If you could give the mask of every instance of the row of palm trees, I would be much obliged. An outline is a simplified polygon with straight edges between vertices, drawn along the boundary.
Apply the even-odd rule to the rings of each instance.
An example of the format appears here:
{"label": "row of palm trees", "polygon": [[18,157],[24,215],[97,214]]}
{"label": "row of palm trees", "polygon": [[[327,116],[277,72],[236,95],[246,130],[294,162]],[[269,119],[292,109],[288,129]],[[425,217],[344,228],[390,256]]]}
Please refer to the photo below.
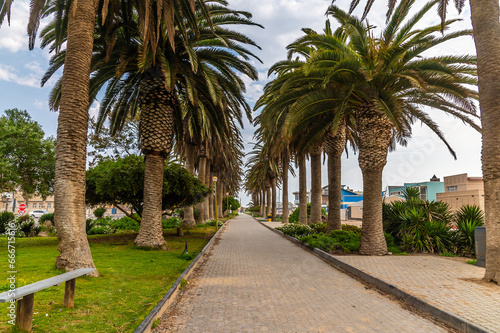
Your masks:
{"label": "row of palm trees", "polygon": [[[164,160],[173,151],[186,158],[186,167],[193,173],[197,168],[199,178],[208,186],[212,186],[212,175],[218,176],[219,193],[237,192],[241,180],[242,140],[239,127],[242,123],[242,109],[250,117],[251,111],[243,96],[245,88],[241,75],[257,80],[257,70],[249,63],[251,59],[259,60],[247,47],[257,47],[254,41],[227,26],[236,25],[260,26],[251,20],[251,13],[229,9],[225,0],[136,1],[34,0],[30,20],[30,42],[35,39],[39,17],[52,16],[53,20],[41,33],[42,45],[54,53],[42,82],[42,86],[59,69],[63,67],[63,75],[53,88],[50,98],[51,109],[59,111],[55,191],[55,223],[60,241],[56,266],[67,270],[94,266],[85,233],[85,165],[89,106],[100,92],[103,96],[98,117],[98,127],[109,120],[112,132],[120,131],[128,116],[139,114],[141,151],[145,155],[144,212],[138,237],[134,243],[139,246],[166,248],[161,226],[161,197]],[[213,217],[213,193],[200,206],[200,221]],[[186,207],[184,226],[189,227],[195,224],[192,207]],[[10,13],[11,2],[1,3],[0,20]],[[223,206],[220,195],[218,208]]]}
{"label": "row of palm trees", "polygon": [[[479,100],[481,115],[482,141],[482,164],[485,194],[485,223],[488,233],[486,244],[486,254],[487,258],[485,280],[500,283],[500,194],[500,161],[498,152],[500,148],[500,135],[498,131],[500,124],[500,105],[497,100],[500,93],[500,87],[497,82],[500,75],[500,23],[498,19],[500,12],[499,0],[469,0],[471,21],[473,29],[474,42],[476,47]],[[438,0],[438,13],[441,19],[443,28],[447,15],[449,0]],[[454,0],[455,6],[459,12],[465,7],[466,0]],[[388,0],[388,11],[386,15],[390,16],[396,2],[392,0]],[[364,12],[368,13],[373,4],[374,0],[367,0]],[[351,0],[351,11],[361,2],[359,0]]]}
{"label": "row of palm trees", "polygon": [[[327,14],[336,20],[339,28],[333,30],[328,20],[322,33],[303,28],[304,35],[288,46],[288,59],[275,64],[268,72],[276,77],[265,87],[263,94],[255,106],[263,110],[255,122],[259,127],[255,135],[261,144],[261,155],[283,167],[283,154],[292,156],[299,168],[300,221],[304,223],[307,218],[306,212],[305,157],[311,160],[311,223],[321,222],[321,151],[325,151],[328,156],[329,206],[328,230],[340,229],[340,170],[342,153],[349,144],[357,154],[363,177],[363,223],[360,253],[365,254],[385,254],[387,249],[382,226],[382,173],[387,160],[388,151],[394,149],[397,144],[405,145],[411,137],[413,124],[418,121],[427,126],[442,140],[454,157],[455,154],[431,116],[436,112],[441,111],[459,119],[478,130],[475,102],[477,98],[476,58],[472,56],[451,56],[425,57],[424,52],[442,43],[461,36],[471,35],[471,31],[446,32],[455,20],[443,22],[444,35],[440,33],[441,25],[417,28],[420,21],[438,2],[434,0],[426,4],[412,18],[408,15],[415,1],[400,1],[377,38],[373,27],[333,5],[328,8]],[[261,190],[266,184],[247,177],[246,190],[252,193]],[[258,163],[252,160],[248,174],[252,173]],[[283,182],[286,182],[285,168],[281,167]]]}

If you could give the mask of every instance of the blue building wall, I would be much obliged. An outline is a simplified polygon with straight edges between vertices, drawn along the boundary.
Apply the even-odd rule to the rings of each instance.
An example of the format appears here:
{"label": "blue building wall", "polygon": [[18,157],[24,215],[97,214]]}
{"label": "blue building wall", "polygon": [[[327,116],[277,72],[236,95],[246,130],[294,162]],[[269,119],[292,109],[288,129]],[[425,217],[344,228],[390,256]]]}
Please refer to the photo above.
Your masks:
{"label": "blue building wall", "polygon": [[341,209],[347,209],[347,206],[350,204],[361,201],[363,200],[363,196],[350,191],[344,190],[346,189],[341,189]]}
{"label": "blue building wall", "polygon": [[436,194],[445,192],[444,183],[445,182],[420,182],[416,183],[405,183],[404,186],[398,187],[392,187],[389,191],[389,195],[393,194],[394,192],[398,192],[403,190],[409,187],[422,186],[426,186],[427,190],[427,200],[430,201],[434,201],[438,200]]}

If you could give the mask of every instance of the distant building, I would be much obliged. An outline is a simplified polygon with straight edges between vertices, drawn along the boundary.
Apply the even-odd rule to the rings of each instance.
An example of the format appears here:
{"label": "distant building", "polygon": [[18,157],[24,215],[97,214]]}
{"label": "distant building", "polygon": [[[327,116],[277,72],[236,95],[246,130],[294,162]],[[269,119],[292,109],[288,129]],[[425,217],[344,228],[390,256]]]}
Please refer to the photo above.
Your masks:
{"label": "distant building", "polygon": [[[347,220],[347,209],[349,204],[361,201],[363,200],[363,193],[359,191],[354,191],[347,186],[342,184],[341,191],[341,217],[343,220]],[[328,206],[329,202],[328,197],[328,185],[322,187],[322,206],[328,213]],[[297,207],[299,204],[299,192],[293,192],[294,198],[295,196],[294,203]],[[307,202],[310,203],[310,199],[309,192],[307,192]]]}
{"label": "distant building", "polygon": [[467,173],[455,175],[444,177],[444,189],[443,193],[437,193],[437,200],[447,203],[452,211],[456,211],[461,207],[465,205],[475,205],[484,210],[484,185],[482,177],[468,177]]}
{"label": "distant building", "polygon": [[[294,196],[294,202],[293,202],[295,206],[298,206],[300,201],[299,200],[299,192],[297,191],[292,193]],[[310,203],[310,194],[311,193],[307,192],[307,203]]]}
{"label": "distant building", "polygon": [[[12,212],[17,215],[20,204],[26,204],[25,201],[20,192],[7,192],[1,194],[1,211],[8,211]],[[44,201],[40,196],[34,196],[28,200],[26,211],[28,213],[35,210],[44,210],[50,213],[54,213],[54,197],[52,196],[47,197]]]}
{"label": "distant building", "polygon": [[406,188],[417,188],[420,193],[420,197],[422,200],[435,201],[437,200],[436,194],[439,193],[444,192],[444,182],[441,182],[439,178],[434,175],[430,180],[426,182],[406,183],[402,186],[388,186],[387,191],[384,192],[386,197],[393,195],[402,196],[403,192]]}

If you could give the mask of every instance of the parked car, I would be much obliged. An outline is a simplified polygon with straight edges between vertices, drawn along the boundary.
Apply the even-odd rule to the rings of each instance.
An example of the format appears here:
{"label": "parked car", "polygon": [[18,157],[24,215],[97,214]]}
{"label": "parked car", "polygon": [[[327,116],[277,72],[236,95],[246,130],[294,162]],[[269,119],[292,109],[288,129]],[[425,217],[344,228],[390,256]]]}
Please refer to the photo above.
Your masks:
{"label": "parked car", "polygon": [[34,218],[40,218],[42,215],[50,213],[44,210],[34,210],[29,213],[30,216]]}

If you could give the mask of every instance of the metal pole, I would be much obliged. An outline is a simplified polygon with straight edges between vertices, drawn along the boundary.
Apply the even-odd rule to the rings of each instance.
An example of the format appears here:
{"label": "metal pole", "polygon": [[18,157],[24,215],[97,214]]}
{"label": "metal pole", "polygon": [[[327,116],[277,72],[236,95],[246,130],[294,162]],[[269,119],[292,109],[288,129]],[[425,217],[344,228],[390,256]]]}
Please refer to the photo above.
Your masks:
{"label": "metal pole", "polygon": [[216,185],[217,183],[215,179],[214,182],[214,188],[215,194],[214,192],[215,201],[214,199],[215,203],[215,209],[216,225],[216,231],[218,231],[218,223],[217,206],[217,200]]}

